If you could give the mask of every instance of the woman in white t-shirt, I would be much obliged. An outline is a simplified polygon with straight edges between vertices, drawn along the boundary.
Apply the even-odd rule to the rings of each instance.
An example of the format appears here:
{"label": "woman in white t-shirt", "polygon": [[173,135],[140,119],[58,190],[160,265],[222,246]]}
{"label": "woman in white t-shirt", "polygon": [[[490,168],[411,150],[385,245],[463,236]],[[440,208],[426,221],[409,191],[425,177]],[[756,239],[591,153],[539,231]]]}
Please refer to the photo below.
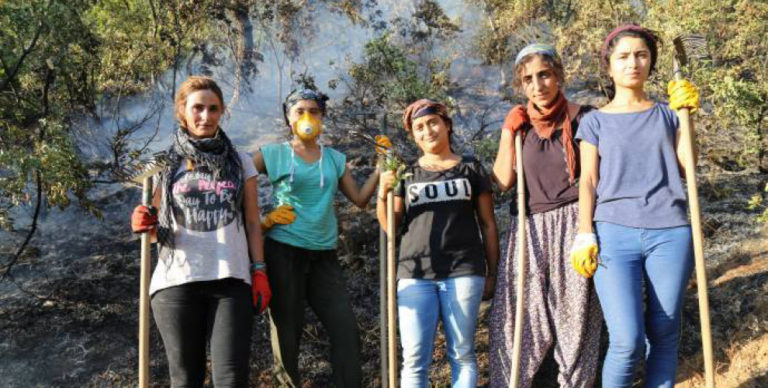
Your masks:
{"label": "woman in white t-shirt", "polygon": [[149,232],[159,244],[159,260],[153,274],[150,288],[152,311],[166,349],[172,387],[202,386],[206,373],[206,346],[210,346],[213,384],[217,387],[248,387],[250,340],[253,323],[253,309],[262,312],[268,304],[271,295],[263,263],[263,248],[259,215],[256,171],[248,155],[237,151],[218,124],[224,109],[222,91],[211,78],[191,76],[181,85],[175,99],[175,111],[179,124],[168,152],[170,165],[160,173],[158,188],[154,194],[152,207],[140,206],[135,208],[132,217],[132,231]]}

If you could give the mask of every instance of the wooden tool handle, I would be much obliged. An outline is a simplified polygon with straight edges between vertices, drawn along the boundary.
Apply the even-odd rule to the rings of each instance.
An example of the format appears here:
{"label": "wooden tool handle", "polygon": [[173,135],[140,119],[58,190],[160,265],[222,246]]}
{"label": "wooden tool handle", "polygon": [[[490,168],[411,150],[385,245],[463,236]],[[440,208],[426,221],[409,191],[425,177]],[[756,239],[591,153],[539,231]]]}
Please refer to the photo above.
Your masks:
{"label": "wooden tool handle", "polygon": [[388,253],[387,246],[388,244],[387,235],[384,229],[380,227],[379,242],[379,250],[380,272],[379,276],[380,286],[380,362],[381,384],[382,388],[388,388],[388,328],[387,330],[388,314],[387,304],[388,296],[388,286],[387,282],[388,278]]}
{"label": "wooden tool handle", "polygon": [[[699,306],[701,331],[702,347],[705,370],[705,383],[707,388],[715,388],[713,352],[712,346],[708,294],[708,286],[703,248],[703,236],[701,224],[699,201],[695,171],[694,148],[691,130],[691,122],[689,108],[677,109],[682,146],[685,153],[684,163],[689,205],[694,251],[695,267]],[[675,79],[679,81],[682,77],[678,61],[674,60]]]}
{"label": "wooden tool handle", "polygon": [[[139,314],[139,381],[138,386],[141,388],[149,388],[149,362],[150,358],[149,345],[149,289],[151,262],[151,237],[149,232],[141,233],[140,289]],[[145,176],[143,180],[142,205],[150,206],[153,186],[152,176]]]}
{"label": "wooden tool handle", "polygon": [[396,242],[395,229],[394,200],[393,194],[390,190],[387,194],[387,233],[388,237],[387,254],[387,277],[388,329],[388,360],[389,375],[388,384],[389,388],[397,388],[397,365],[398,367],[396,324],[397,320],[396,315],[396,261],[395,254],[396,250],[395,243]]}
{"label": "wooden tool handle", "polygon": [[517,189],[518,225],[517,229],[518,237],[517,245],[518,253],[518,268],[516,288],[516,300],[515,321],[513,342],[511,372],[509,388],[517,388],[519,384],[521,350],[522,344],[522,335],[523,321],[525,314],[525,296],[524,292],[527,273],[527,259],[526,254],[527,250],[526,231],[526,212],[525,183],[523,171],[522,140],[521,130],[516,132],[515,139],[516,171],[517,175],[516,185]]}

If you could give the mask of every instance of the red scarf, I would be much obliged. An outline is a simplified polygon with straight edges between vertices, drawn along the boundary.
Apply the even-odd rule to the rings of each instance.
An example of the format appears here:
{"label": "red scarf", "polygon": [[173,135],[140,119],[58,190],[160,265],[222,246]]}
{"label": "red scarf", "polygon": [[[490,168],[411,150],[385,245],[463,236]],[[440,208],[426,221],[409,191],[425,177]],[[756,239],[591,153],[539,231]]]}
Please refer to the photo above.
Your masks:
{"label": "red scarf", "polygon": [[527,113],[534,129],[540,138],[545,139],[549,139],[557,128],[562,122],[562,142],[564,146],[571,183],[575,182],[575,172],[576,160],[575,151],[573,145],[573,134],[568,102],[562,92],[559,92],[555,101],[550,107],[544,108],[539,108],[529,101],[527,105]]}

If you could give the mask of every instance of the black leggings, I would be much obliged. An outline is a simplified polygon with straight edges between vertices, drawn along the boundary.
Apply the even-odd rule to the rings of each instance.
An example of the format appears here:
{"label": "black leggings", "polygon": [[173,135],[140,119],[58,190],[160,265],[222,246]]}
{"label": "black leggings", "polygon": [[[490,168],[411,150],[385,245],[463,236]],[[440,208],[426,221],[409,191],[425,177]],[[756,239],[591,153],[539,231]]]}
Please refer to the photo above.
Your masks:
{"label": "black leggings", "polygon": [[250,342],[253,323],[253,313],[251,287],[242,280],[229,278],[221,280],[194,282],[172,287],[158,291],[153,296],[151,302],[154,317],[165,347],[169,365],[171,384],[173,388],[203,387],[206,369],[206,344],[209,343],[212,363],[212,379],[215,387],[248,387]]}

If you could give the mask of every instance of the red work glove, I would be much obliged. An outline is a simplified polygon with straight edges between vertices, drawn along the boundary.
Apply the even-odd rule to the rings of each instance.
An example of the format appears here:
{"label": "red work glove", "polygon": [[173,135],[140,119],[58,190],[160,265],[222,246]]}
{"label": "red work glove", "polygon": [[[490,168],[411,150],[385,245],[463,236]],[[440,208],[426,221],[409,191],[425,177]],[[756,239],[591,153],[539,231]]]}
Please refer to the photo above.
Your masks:
{"label": "red work glove", "polygon": [[271,292],[267,276],[265,270],[252,270],[252,290],[254,311],[260,314],[264,312],[268,306],[271,298]]}
{"label": "red work glove", "polygon": [[133,211],[131,218],[131,228],[134,233],[141,233],[148,232],[156,228],[158,221],[157,210],[153,207],[148,207],[144,205],[138,205]]}
{"label": "red work glove", "polygon": [[529,118],[527,114],[526,109],[523,105],[517,105],[510,111],[506,117],[503,125],[503,129],[509,130],[514,138],[516,131],[521,130],[525,125],[529,123]]}

